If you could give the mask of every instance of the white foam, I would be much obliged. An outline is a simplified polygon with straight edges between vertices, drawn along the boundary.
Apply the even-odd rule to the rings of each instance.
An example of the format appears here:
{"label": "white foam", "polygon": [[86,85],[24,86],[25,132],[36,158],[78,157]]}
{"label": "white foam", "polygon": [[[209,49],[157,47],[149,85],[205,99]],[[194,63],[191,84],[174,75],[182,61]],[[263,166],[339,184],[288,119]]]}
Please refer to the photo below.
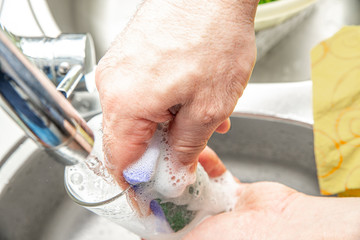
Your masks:
{"label": "white foam", "polygon": [[161,135],[157,132],[151,140],[145,152],[141,158],[124,170],[124,176],[128,183],[132,185],[150,181],[155,173],[157,163],[161,153],[160,139]]}
{"label": "white foam", "polygon": [[[236,193],[238,186],[233,177],[228,171],[221,176],[211,180],[199,163],[196,173],[192,173],[189,166],[184,166],[172,158],[171,149],[168,143],[168,129],[166,124],[160,125],[143,156],[124,172],[136,174],[138,170],[149,175],[144,178],[147,182],[141,183],[135,187],[136,201],[143,215],[141,217],[132,205],[133,200],[122,197],[111,203],[97,208],[89,208],[90,210],[115,222],[149,240],[156,239],[180,239],[201,220],[208,216],[233,209],[237,200]],[[83,163],[66,168],[66,181],[80,199],[89,202],[102,201],[119,194],[122,190],[116,183],[105,167],[104,156],[102,148],[101,114],[88,122],[95,135],[95,142],[94,149],[90,157]],[[167,221],[157,217],[153,214],[148,215],[150,202],[155,199],[159,199],[163,202],[171,202],[177,205],[187,205],[187,210],[196,211],[196,218],[180,231],[173,233]]]}
{"label": "white foam", "polygon": [[187,186],[195,182],[196,178],[195,172],[191,172],[191,166],[186,166],[181,163],[175,159],[173,157],[171,148],[168,143],[168,126],[165,124],[161,124],[159,129],[157,130],[162,136],[160,143],[161,155],[159,156],[158,163],[154,180],[154,191],[160,194],[164,197],[169,198],[175,198],[181,196],[185,190]]}

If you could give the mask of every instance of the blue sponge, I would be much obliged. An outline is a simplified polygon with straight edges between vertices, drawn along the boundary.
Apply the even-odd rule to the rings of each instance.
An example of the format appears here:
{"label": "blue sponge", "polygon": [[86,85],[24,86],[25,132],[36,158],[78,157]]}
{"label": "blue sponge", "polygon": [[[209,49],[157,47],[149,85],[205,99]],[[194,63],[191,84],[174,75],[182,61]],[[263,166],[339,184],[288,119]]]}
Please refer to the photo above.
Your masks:
{"label": "blue sponge", "polygon": [[147,149],[143,155],[139,160],[123,171],[123,175],[126,181],[131,185],[135,185],[141,183],[149,182],[153,176],[155,172],[157,161],[159,157],[160,153],[160,148],[154,144],[153,143],[157,141],[152,141],[152,142]]}

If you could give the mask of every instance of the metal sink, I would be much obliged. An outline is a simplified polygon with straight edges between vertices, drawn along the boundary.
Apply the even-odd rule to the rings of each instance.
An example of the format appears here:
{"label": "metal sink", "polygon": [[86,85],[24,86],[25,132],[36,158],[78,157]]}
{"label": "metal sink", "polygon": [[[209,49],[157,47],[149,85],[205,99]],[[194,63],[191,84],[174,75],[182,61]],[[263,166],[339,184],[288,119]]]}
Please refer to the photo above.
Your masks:
{"label": "metal sink", "polygon": [[[250,84],[238,104],[232,117],[232,127],[229,133],[224,135],[215,134],[208,143],[218,154],[233,174],[243,182],[268,181],[280,182],[308,194],[319,195],[313,151],[313,143],[311,101],[311,82],[285,84]],[[126,230],[86,210],[72,202],[63,188],[64,167],[52,160],[50,156],[40,149],[30,139],[20,138],[0,161],[0,240],[6,239],[75,240],[123,239],[128,240],[139,238]],[[89,32],[94,36],[98,59],[102,56],[114,37],[126,23],[128,16],[137,9],[133,3],[126,9],[124,2],[131,1],[105,0],[87,0],[65,1],[47,0],[50,9],[60,29],[64,32]],[[84,117],[88,119],[100,111],[99,101],[95,93],[76,93],[72,102]],[[118,6],[126,12],[124,19],[111,26],[106,26],[104,22],[118,19],[119,12],[110,13],[104,10],[112,8]],[[28,0],[33,3],[42,1]]]}

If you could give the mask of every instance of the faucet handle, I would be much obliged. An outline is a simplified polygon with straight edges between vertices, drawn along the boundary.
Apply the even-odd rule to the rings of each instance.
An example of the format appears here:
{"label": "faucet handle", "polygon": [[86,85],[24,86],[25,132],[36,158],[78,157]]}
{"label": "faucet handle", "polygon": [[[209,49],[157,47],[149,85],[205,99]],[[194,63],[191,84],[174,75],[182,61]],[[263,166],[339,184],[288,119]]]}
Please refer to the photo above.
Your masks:
{"label": "faucet handle", "polygon": [[[85,75],[93,71],[95,67],[96,63],[95,50],[93,40],[90,34],[61,34],[56,38],[20,37],[18,43],[20,48],[24,55],[34,63],[38,68],[42,70],[55,85],[59,84],[70,70],[77,65],[82,66],[82,74]],[[84,78],[82,77],[77,88],[84,90],[86,89]]]}

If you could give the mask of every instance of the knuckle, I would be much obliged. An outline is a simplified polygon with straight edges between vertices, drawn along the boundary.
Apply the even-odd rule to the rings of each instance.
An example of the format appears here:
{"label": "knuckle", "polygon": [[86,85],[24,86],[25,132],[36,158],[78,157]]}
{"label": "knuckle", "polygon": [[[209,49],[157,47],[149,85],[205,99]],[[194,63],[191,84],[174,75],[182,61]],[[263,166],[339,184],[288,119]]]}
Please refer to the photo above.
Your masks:
{"label": "knuckle", "polygon": [[216,126],[227,118],[230,113],[227,108],[228,104],[224,103],[220,102],[222,103],[215,104],[215,103],[205,107],[198,113],[200,114],[199,119],[201,125],[207,127],[211,128]]}
{"label": "knuckle", "polygon": [[95,80],[96,86],[99,91],[103,88],[101,88],[106,82],[106,80],[109,75],[108,74],[113,72],[114,67],[113,64],[110,64],[111,61],[106,57],[103,57],[99,62],[97,68],[96,66],[95,75]]}
{"label": "knuckle", "polygon": [[119,70],[123,68],[129,66],[126,64],[126,57],[122,54],[112,49],[110,49],[99,61],[95,71],[95,81],[97,85],[98,89],[105,82],[109,81],[113,81],[113,74]]}
{"label": "knuckle", "polygon": [[252,54],[251,54],[245,58],[240,60],[235,63],[233,68],[232,71],[232,78],[229,82],[226,87],[226,91],[229,95],[230,96],[236,96],[236,100],[241,96],[249,80],[255,63],[256,57],[255,58],[256,53]]}
{"label": "knuckle", "polygon": [[256,50],[255,46],[254,48],[251,47],[247,53],[239,59],[236,63],[236,68],[237,72],[236,72],[238,76],[243,76],[247,81],[250,76],[254,67],[256,59]]}
{"label": "knuckle", "polygon": [[209,107],[205,109],[204,110],[202,114],[201,121],[201,123],[204,125],[211,125],[218,121],[219,117],[219,113],[220,111],[217,107],[211,106],[213,107]]}
{"label": "knuckle", "polygon": [[231,100],[235,102],[238,100],[238,99],[242,94],[245,88],[245,87],[240,80],[234,79],[227,84],[226,88],[226,92],[229,97],[231,97]]}
{"label": "knuckle", "polygon": [[247,82],[250,77],[251,74],[256,60],[256,47],[254,42],[251,41],[246,44],[246,52],[245,52],[234,62],[233,73],[233,74],[237,79],[242,81],[242,83],[246,85]]}

